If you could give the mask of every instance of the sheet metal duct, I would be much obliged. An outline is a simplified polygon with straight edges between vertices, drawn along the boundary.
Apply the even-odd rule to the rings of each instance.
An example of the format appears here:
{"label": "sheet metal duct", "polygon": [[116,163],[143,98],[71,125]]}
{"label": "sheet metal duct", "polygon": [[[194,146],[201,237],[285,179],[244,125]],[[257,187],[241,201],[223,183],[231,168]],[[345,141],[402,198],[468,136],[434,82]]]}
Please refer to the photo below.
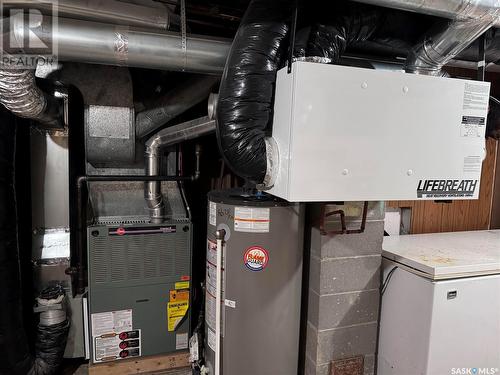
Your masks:
{"label": "sheet metal duct", "polygon": [[[40,25],[32,30],[45,44],[51,41],[58,46],[58,58],[63,61],[68,61],[112,65],[116,65],[164,70],[219,74],[223,71],[227,55],[231,44],[230,40],[206,36],[188,35],[185,50],[182,45],[182,39],[179,33],[163,32],[155,32],[123,26],[63,18],[58,18],[58,28],[52,31],[49,26],[51,17],[45,17]],[[15,23],[20,21],[15,19],[13,33],[24,29]]]}
{"label": "sheet metal duct", "polygon": [[[469,14],[469,8],[475,8],[479,11],[483,11],[495,7],[499,8],[500,4],[498,0],[461,0],[457,1],[449,0],[353,0],[358,2],[385,7],[407,11],[453,19],[460,18],[474,17]],[[498,18],[494,23],[494,27],[500,27],[500,21]]]}
{"label": "sheet metal duct", "polygon": [[137,4],[113,0],[88,0],[84,1],[80,0],[66,0],[62,1],[52,0],[37,1],[31,0],[26,1],[10,1],[4,6],[11,8],[29,7],[31,9],[38,9],[42,14],[49,15],[53,15],[55,11],[59,17],[63,17],[102,22],[119,25],[125,25],[166,30],[169,28],[172,21],[177,19],[164,4],[150,1],[145,1],[139,5]]}

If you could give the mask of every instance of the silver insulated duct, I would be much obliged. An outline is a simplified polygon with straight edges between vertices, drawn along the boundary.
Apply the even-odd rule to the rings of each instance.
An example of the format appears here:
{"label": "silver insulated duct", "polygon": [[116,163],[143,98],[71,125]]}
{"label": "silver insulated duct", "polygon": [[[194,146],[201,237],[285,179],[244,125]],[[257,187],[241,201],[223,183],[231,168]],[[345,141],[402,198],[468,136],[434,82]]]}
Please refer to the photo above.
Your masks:
{"label": "silver insulated duct", "polygon": [[[470,9],[485,10],[497,7],[498,9],[499,4],[497,0],[353,0],[357,2],[391,8],[418,13],[431,15],[445,18],[454,19],[458,17],[464,17],[466,18],[471,16]],[[494,27],[500,27],[500,19],[497,19],[494,23]]]}
{"label": "silver insulated duct", "polygon": [[452,59],[472,43],[476,39],[497,22],[500,15],[500,0],[493,1],[463,1],[454,18],[448,23],[439,25],[428,34],[423,41],[415,46],[408,55],[405,67],[406,72],[429,75],[442,75],[441,69],[445,65]]}
{"label": "silver insulated duct", "polygon": [[0,66],[0,103],[17,116],[32,119],[37,119],[41,117],[45,110],[47,105],[47,99],[45,95],[36,85],[34,71],[32,70],[17,69],[6,66]]}

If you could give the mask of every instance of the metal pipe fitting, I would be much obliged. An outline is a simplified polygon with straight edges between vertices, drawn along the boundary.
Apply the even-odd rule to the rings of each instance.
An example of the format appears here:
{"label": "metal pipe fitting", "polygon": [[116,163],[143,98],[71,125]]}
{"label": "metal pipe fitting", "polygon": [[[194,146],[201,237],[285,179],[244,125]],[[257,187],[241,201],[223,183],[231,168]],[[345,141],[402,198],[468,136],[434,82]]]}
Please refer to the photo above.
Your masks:
{"label": "metal pipe fitting", "polygon": [[[159,174],[160,168],[161,149],[185,141],[197,138],[214,132],[216,127],[215,122],[207,117],[204,117],[189,121],[170,127],[163,129],[147,141],[145,147],[145,154],[146,176],[155,176]],[[145,183],[144,191],[144,195],[147,206],[150,213],[151,222],[156,223],[161,223],[164,218],[164,210],[165,208],[161,188],[161,182],[157,181],[149,181]],[[197,149],[197,157],[199,161],[199,149]],[[199,177],[199,170],[197,166],[198,174]]]}
{"label": "metal pipe fitting", "polygon": [[205,75],[191,78],[180,86],[173,89],[157,100],[150,108],[138,113],[136,117],[136,138],[142,138],[152,133],[179,115],[206,99],[210,95],[212,89],[219,79],[218,77]]}

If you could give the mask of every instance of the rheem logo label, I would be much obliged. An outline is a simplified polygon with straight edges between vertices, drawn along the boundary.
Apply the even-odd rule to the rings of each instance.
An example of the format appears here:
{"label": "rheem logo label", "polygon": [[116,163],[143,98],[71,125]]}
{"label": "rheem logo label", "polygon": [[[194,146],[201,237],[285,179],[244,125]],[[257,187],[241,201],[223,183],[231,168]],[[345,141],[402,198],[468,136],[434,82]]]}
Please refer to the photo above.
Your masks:
{"label": "rheem logo label", "polygon": [[245,251],[244,258],[244,263],[247,268],[252,271],[262,271],[267,265],[269,261],[269,256],[268,252],[263,248],[258,246],[254,246],[249,248]]}

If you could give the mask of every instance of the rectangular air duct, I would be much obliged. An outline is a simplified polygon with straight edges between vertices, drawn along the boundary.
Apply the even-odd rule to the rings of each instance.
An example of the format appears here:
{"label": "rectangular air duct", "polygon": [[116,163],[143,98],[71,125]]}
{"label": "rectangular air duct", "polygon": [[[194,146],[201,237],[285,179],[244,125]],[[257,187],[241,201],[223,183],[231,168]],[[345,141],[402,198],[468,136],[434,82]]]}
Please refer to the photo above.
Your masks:
{"label": "rectangular air duct", "polygon": [[272,136],[278,145],[279,155],[278,173],[274,185],[269,192],[288,201],[328,201],[442,199],[478,199],[482,163],[485,153],[485,133],[490,83],[446,78],[305,62],[294,62],[291,74],[284,68],[278,72]]}

